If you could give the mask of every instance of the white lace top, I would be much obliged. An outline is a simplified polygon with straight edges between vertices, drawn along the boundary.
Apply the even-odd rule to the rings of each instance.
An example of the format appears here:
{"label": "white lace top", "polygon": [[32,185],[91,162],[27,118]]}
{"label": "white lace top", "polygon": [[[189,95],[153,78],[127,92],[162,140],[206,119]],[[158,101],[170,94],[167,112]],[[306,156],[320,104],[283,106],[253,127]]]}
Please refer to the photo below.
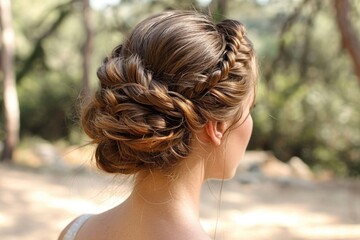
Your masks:
{"label": "white lace top", "polygon": [[85,214],[80,216],[70,225],[70,226],[68,230],[64,236],[63,240],[74,240],[79,230],[82,226],[92,215],[93,214]]}

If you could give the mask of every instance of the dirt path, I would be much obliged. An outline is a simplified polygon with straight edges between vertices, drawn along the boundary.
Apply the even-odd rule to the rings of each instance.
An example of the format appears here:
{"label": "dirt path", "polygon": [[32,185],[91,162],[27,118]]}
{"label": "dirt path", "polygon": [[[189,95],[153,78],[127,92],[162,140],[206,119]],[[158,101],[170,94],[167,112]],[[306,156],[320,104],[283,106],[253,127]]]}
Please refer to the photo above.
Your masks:
{"label": "dirt path", "polygon": [[[218,220],[216,239],[224,240],[231,239],[311,239],[339,240],[344,239],[360,239],[360,184],[353,182],[342,182],[312,183],[301,184],[297,183],[282,183],[271,181],[263,183],[244,185],[235,180],[224,183],[219,219],[217,216],[218,212],[219,182],[212,182],[205,185],[203,190],[201,214],[203,227],[212,235],[217,218]],[[83,213],[96,213],[112,207],[120,202],[127,196],[129,184],[99,174],[80,171],[75,171],[63,173],[46,170],[38,171],[0,164],[0,240],[41,240],[56,239],[61,229],[73,218]]]}

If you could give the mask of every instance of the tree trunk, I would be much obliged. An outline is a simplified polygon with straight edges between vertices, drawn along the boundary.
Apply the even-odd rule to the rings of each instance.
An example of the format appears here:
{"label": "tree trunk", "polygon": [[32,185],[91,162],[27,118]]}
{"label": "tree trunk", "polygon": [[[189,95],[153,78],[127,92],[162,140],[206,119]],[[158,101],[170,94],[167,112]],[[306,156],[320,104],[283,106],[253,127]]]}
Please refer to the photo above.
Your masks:
{"label": "tree trunk", "polygon": [[[275,73],[279,68],[280,63],[283,62],[287,54],[287,49],[285,37],[286,33],[290,31],[295,24],[301,14],[306,6],[312,1],[308,0],[302,0],[299,4],[289,16],[285,21],[283,25],[282,26],[279,38],[278,45],[278,51],[277,55],[268,68],[264,69],[263,72],[264,78],[267,83],[271,83],[272,77],[273,77]],[[270,85],[267,86],[270,87]]]}
{"label": "tree trunk", "polygon": [[337,22],[341,35],[343,47],[347,50],[352,60],[354,66],[354,70],[360,84],[360,45],[359,40],[351,22],[348,17],[349,13],[349,8],[350,8],[348,0],[335,0],[334,4],[335,4]]}
{"label": "tree trunk", "polygon": [[225,19],[227,15],[228,11],[228,1],[226,0],[212,0],[209,5],[210,10],[211,9],[213,16],[214,20],[217,21],[221,21]]}
{"label": "tree trunk", "polygon": [[226,0],[218,0],[218,6],[219,14],[220,14],[225,17],[227,15],[228,11],[228,1]]}
{"label": "tree trunk", "polygon": [[89,97],[90,91],[90,76],[89,78],[91,59],[92,48],[93,36],[93,28],[91,18],[91,8],[89,2],[89,0],[83,0],[83,18],[86,34],[83,47],[82,49],[83,53],[83,79],[82,84],[83,84],[81,93],[83,101],[87,101]]}
{"label": "tree trunk", "polygon": [[72,0],[66,3],[62,3],[49,10],[47,14],[39,22],[46,22],[48,18],[48,15],[57,14],[57,18],[49,25],[50,27],[40,34],[40,36],[31,44],[34,46],[30,54],[21,61],[24,63],[17,73],[16,80],[18,85],[26,75],[33,69],[34,65],[39,64],[42,68],[46,69],[45,61],[44,60],[46,56],[43,48],[44,42],[58,30],[73,11],[74,9],[73,4],[78,0]]}
{"label": "tree trunk", "polygon": [[14,61],[14,49],[15,41],[14,32],[12,27],[11,0],[0,0],[0,16],[1,38],[2,45],[1,58],[1,69],[3,73],[3,77],[4,111],[4,119],[5,139],[4,150],[0,161],[12,161],[13,151],[18,142],[19,136],[19,125],[20,127],[19,118],[20,114],[17,94],[16,87],[16,81],[14,75],[13,63]]}

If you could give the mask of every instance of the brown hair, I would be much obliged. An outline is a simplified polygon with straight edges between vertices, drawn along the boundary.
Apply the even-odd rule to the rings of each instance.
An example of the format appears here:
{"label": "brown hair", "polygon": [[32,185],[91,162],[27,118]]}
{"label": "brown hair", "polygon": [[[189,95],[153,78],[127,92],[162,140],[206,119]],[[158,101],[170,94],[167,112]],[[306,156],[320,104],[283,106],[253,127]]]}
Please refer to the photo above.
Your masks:
{"label": "brown hair", "polygon": [[91,102],[83,109],[82,122],[84,130],[97,145],[95,156],[98,166],[106,172],[130,174],[149,169],[171,169],[190,153],[193,133],[203,128],[207,120],[226,121],[238,119],[242,112],[242,104],[255,86],[257,69],[254,50],[251,43],[246,36],[244,26],[235,20],[226,20],[216,24],[207,16],[193,11],[169,11],[151,17],[138,24],[125,42],[115,48],[110,56],[106,58],[98,70],[97,75],[100,81],[100,86]]}

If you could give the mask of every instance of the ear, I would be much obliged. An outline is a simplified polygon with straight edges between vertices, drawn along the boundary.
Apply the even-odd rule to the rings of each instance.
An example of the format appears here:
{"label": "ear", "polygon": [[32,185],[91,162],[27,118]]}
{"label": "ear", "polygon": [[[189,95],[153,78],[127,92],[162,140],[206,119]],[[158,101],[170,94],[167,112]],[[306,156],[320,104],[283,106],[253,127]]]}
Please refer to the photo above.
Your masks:
{"label": "ear", "polygon": [[225,132],[226,128],[225,124],[224,122],[212,121],[208,121],[205,126],[205,129],[208,136],[212,143],[218,146],[221,144],[221,141]]}

